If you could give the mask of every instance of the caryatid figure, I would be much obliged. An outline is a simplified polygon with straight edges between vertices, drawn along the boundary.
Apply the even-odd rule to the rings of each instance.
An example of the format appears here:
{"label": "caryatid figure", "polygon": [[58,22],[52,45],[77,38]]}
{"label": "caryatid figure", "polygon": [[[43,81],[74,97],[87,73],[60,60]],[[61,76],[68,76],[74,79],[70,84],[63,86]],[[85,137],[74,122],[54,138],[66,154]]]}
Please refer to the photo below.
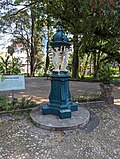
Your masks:
{"label": "caryatid figure", "polygon": [[69,55],[68,57],[69,53],[69,49],[68,48],[64,46],[62,54],[62,60],[61,67],[61,71],[63,71],[67,72],[68,70],[66,68],[68,65],[68,61]]}
{"label": "caryatid figure", "polygon": [[[63,48],[63,46],[59,47],[61,48],[57,47],[52,50],[53,52],[53,60],[54,70],[52,71],[60,72],[58,71],[63,71],[67,72],[68,70],[66,68],[68,64],[68,55],[69,49],[64,46]],[[61,53],[62,59],[61,63],[61,67],[59,70],[59,57]]]}
{"label": "caryatid figure", "polygon": [[54,70],[53,71],[59,72],[60,71],[59,68],[59,57],[62,50],[62,46],[59,51],[59,47],[55,47],[57,48],[52,49],[53,55],[53,57],[52,61],[53,59]]}

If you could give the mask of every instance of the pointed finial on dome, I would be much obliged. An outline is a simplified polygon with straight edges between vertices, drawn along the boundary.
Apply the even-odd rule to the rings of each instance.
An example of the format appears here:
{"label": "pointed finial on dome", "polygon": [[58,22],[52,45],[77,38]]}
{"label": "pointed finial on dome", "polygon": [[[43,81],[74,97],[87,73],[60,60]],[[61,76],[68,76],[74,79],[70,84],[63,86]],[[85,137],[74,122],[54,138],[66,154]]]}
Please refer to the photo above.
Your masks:
{"label": "pointed finial on dome", "polygon": [[65,46],[68,48],[70,47],[70,45],[66,35],[65,34],[65,33],[60,20],[59,20],[57,24],[57,31],[53,36],[52,42],[49,44],[53,47],[52,48],[58,47]]}
{"label": "pointed finial on dome", "polygon": [[58,28],[57,26],[57,31],[64,31],[64,29],[63,29],[61,20],[58,20],[57,24]]}

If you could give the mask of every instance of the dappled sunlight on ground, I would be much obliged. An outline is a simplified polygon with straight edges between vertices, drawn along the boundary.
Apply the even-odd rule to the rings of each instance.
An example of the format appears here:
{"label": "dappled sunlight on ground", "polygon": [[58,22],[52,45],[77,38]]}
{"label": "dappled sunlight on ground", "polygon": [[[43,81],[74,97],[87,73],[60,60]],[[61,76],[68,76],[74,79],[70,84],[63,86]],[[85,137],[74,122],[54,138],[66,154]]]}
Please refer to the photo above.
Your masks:
{"label": "dappled sunlight on ground", "polygon": [[[48,102],[50,90],[51,88],[51,82],[50,80],[46,80],[46,78],[42,77],[30,77],[25,79],[26,83],[24,84],[26,85],[25,90],[22,90],[14,91],[14,97],[19,99],[23,97],[27,98],[31,98],[38,103]],[[71,81],[69,82],[70,88],[71,96],[74,95],[80,95],[94,93],[100,92],[99,82],[85,82],[75,81]],[[113,94],[115,101],[116,104],[119,105],[120,105],[120,86],[118,85],[113,85]],[[12,92],[8,91],[6,92],[1,92],[0,91],[0,95],[2,93],[3,95],[6,94],[10,94],[7,96],[11,96],[12,98]]]}
{"label": "dappled sunlight on ground", "polygon": [[35,97],[35,95],[32,99],[32,101],[35,101],[37,103],[41,103],[39,104],[44,103],[49,101],[49,99],[47,99],[40,97]]}
{"label": "dappled sunlight on ground", "polygon": [[120,97],[119,99],[115,99],[114,101],[115,105],[116,105],[120,106]]}
{"label": "dappled sunlight on ground", "polygon": [[40,97],[33,95],[33,96],[25,94],[21,94],[23,95],[16,95],[16,98],[21,99],[22,98],[26,98],[26,99],[30,98],[30,99],[38,104],[44,103],[49,101],[49,99],[47,98],[42,97],[44,96],[38,96]]}

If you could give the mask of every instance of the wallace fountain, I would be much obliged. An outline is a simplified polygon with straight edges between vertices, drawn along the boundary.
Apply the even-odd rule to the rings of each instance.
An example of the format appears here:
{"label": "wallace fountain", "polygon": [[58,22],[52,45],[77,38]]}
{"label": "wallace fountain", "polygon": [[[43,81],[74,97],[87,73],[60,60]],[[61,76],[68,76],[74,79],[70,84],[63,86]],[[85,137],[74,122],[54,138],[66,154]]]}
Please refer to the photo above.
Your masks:
{"label": "wallace fountain", "polygon": [[34,123],[35,123],[40,127],[45,129],[54,130],[61,130],[74,129],[80,127],[82,127],[89,122],[90,116],[90,114],[88,110],[84,108],[78,106],[78,104],[71,101],[71,95],[69,87],[69,82],[70,76],[67,69],[69,53],[70,44],[64,31],[62,26],[59,22],[58,24],[57,31],[54,35],[51,44],[50,42],[51,47],[51,51],[53,54],[53,64],[54,68],[51,77],[51,90],[49,96],[49,102],[32,110],[30,114],[31,117]]}

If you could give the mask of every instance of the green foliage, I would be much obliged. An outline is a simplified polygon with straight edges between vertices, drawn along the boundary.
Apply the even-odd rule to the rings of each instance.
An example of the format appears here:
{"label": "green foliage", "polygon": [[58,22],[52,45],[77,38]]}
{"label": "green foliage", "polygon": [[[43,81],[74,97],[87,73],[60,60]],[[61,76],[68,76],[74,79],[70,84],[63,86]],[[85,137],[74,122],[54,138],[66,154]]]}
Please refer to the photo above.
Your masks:
{"label": "green foliage", "polygon": [[[31,62],[31,67],[33,64],[33,72],[41,65],[43,68],[43,63],[41,63],[42,59],[39,55],[39,51],[42,47],[40,37],[47,37],[45,31],[45,30],[49,30],[49,36],[52,31],[51,26],[53,25],[52,21],[56,22],[59,18],[61,20],[65,29],[66,30],[73,35],[77,35],[80,39],[76,42],[77,50],[80,54],[81,58],[85,55],[89,54],[93,55],[93,59],[90,59],[95,69],[94,70],[97,74],[99,67],[103,61],[116,61],[120,64],[120,51],[119,53],[120,47],[120,43],[119,36],[120,38],[119,19],[120,12],[118,0],[111,0],[107,1],[99,0],[90,0],[92,1],[82,0],[64,0],[66,1],[60,0],[46,0],[42,1],[42,0],[33,1],[25,0],[26,5],[24,5],[24,0],[17,0],[13,1],[9,0],[7,4],[3,2],[0,3],[1,12],[1,16],[0,20],[0,31],[4,33],[10,32],[14,37],[16,41],[22,42],[27,50],[30,54],[30,58],[29,62]],[[16,6],[22,5],[26,7],[24,9],[20,9]],[[87,64],[82,60],[84,67],[84,71],[86,67],[87,69]],[[72,69],[75,70],[78,65],[73,65]],[[71,61],[73,64],[77,61],[76,59]],[[73,44],[74,38],[71,38],[71,43]],[[46,28],[49,22],[50,29]],[[71,73],[71,68],[69,69],[70,73]],[[84,77],[85,70],[83,74]],[[74,58],[75,56],[71,57]]]}
{"label": "green foliage", "polygon": [[105,84],[107,84],[111,83],[113,76],[114,74],[115,76],[116,71],[111,68],[110,65],[103,65],[103,67],[101,67],[100,71],[99,69],[98,77],[101,82]]}
{"label": "green foliage", "polygon": [[8,100],[7,96],[0,96],[0,110],[6,110],[7,111],[11,109],[11,103],[8,102]]}
{"label": "green foliage", "polygon": [[13,58],[12,61],[9,55],[7,55],[7,57],[2,58],[4,57],[0,56],[1,63],[0,61],[0,73],[5,75],[6,73],[6,75],[9,74],[9,75],[12,74],[17,74],[21,73],[20,69],[21,65],[20,59],[18,58]]}
{"label": "green foliage", "polygon": [[22,98],[21,98],[20,102],[19,100],[17,104],[19,108],[19,109],[23,109],[30,108],[37,106],[37,105],[33,100],[32,102],[32,98],[27,99],[24,97]]}
{"label": "green foliage", "polygon": [[15,110],[24,109],[31,108],[37,106],[36,102],[32,101],[32,98],[27,99],[27,98],[24,97],[19,100],[16,98],[14,98],[14,100],[10,102],[10,98],[9,100],[7,96],[0,96],[0,110],[6,110],[4,111]]}
{"label": "green foliage", "polygon": [[76,102],[85,102],[98,101],[102,101],[103,99],[103,98],[100,92],[94,92],[90,93],[85,93],[81,95],[77,95],[73,94],[72,96],[72,100]]}
{"label": "green foliage", "polygon": [[[19,10],[17,6],[17,5],[20,6],[23,4],[24,7],[24,1],[22,0],[16,0],[11,2],[10,2],[11,4],[9,10],[5,10],[5,14],[1,18],[2,23],[0,23],[1,27],[0,31],[5,34],[5,33],[9,33],[11,35],[10,39],[13,43],[15,47],[19,43],[23,44],[24,48],[24,50],[28,53],[27,58],[28,63],[30,64],[31,74],[35,74],[34,73],[38,67],[39,70],[40,65],[43,65],[43,48],[42,42],[44,34],[44,32],[42,32],[43,27],[45,24],[45,22],[43,18],[47,16],[41,11],[42,2],[40,6],[37,2],[37,5],[36,2],[30,2],[29,0],[25,2],[29,9],[28,10],[24,8],[23,10],[23,8]],[[15,71],[13,70],[15,73],[19,71],[17,67]],[[37,21],[41,22],[38,26]],[[9,0],[8,1],[8,7],[9,5]],[[38,11],[39,9],[39,13]]]}
{"label": "green foliage", "polygon": [[94,81],[94,79],[93,75],[85,75],[84,77],[84,81]]}

